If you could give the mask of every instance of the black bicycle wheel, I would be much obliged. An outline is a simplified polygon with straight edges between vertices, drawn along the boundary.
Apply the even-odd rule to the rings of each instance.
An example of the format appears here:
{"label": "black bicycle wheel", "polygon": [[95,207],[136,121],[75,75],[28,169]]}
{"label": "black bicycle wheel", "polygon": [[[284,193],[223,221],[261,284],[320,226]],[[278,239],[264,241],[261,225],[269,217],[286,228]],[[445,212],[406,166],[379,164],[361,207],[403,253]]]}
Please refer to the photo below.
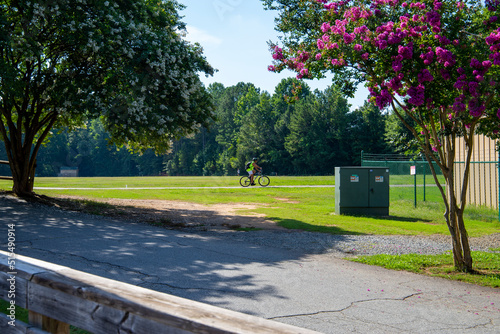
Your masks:
{"label": "black bicycle wheel", "polygon": [[246,187],[250,186],[251,182],[249,177],[248,176],[244,176],[240,178],[240,185],[244,187]]}
{"label": "black bicycle wheel", "polygon": [[265,187],[269,185],[270,184],[270,180],[269,177],[265,176],[260,176],[258,182],[261,186]]}

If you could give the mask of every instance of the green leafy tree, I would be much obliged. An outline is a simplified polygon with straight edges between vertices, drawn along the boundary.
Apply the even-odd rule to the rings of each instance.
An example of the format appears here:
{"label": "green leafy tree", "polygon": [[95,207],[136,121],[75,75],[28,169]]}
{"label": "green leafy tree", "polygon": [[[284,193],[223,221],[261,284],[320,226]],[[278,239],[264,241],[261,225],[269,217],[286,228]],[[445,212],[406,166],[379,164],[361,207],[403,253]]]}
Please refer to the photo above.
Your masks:
{"label": "green leafy tree", "polygon": [[217,132],[216,141],[220,146],[215,168],[219,174],[227,175],[231,171],[238,168],[236,156],[237,154],[237,141],[240,128],[246,114],[252,106],[258,103],[258,96],[260,92],[253,84],[241,82],[234,86],[227,87],[221,95],[215,102],[216,107],[215,114],[218,121],[216,130]]}
{"label": "green leafy tree", "polygon": [[[390,113],[386,119],[386,128],[385,139],[389,147],[396,153],[403,154],[411,158],[415,157],[420,154],[421,148],[418,142],[411,131],[407,128],[395,113]],[[415,124],[412,118],[404,113],[404,111],[400,111],[400,116],[404,117],[404,121],[412,127],[416,125]]]}
{"label": "green leafy tree", "polygon": [[294,113],[291,115],[288,127],[290,133],[286,136],[284,144],[286,150],[290,154],[294,173],[301,174],[305,174],[311,171],[312,173],[316,172],[324,159],[319,158],[318,155],[326,151],[324,146],[329,146],[328,139],[322,136],[318,137],[316,117],[320,114],[319,107],[312,95],[308,95],[310,96],[295,103]]}
{"label": "green leafy tree", "polygon": [[275,171],[285,174],[295,173],[291,155],[285,146],[286,139],[290,134],[290,124],[291,118],[294,113],[296,106],[294,102],[296,97],[300,100],[305,98],[311,94],[309,86],[305,83],[293,78],[282,79],[276,87],[271,101],[273,110],[274,127],[274,131],[273,135],[270,139],[271,149],[268,153],[268,161]]}
{"label": "green leafy tree", "polygon": [[353,158],[353,162],[356,166],[360,164],[360,152],[375,153],[379,154],[388,153],[391,151],[385,139],[387,114],[380,113],[379,108],[371,103],[365,101],[364,105],[352,112],[353,119],[351,128],[352,136],[350,153]]}
{"label": "green leafy tree", "polygon": [[[472,258],[463,215],[466,205],[466,195],[475,133],[483,133],[493,138],[499,138],[500,99],[498,79],[500,68],[500,23],[498,16],[500,5],[498,0],[485,0],[486,9],[480,1],[394,0],[350,0],[330,2],[326,0],[263,0],[267,8],[276,8],[280,11],[277,26],[284,34],[284,49],[277,45],[271,45],[276,63],[269,70],[278,71],[288,68],[297,72],[298,78],[322,77],[326,73],[333,72],[335,84],[344,87],[343,92],[350,93],[359,81],[365,82],[370,91],[372,101],[382,110],[389,107],[413,134],[430,165],[434,162],[442,172],[446,182],[446,188],[440,185],[433,167],[432,171],[445,206],[445,219],[452,239],[454,262],[457,271],[473,271]],[[463,181],[456,192],[454,172],[456,141],[459,136],[463,138],[467,150]],[[407,123],[402,111],[414,121],[414,125]]]}
{"label": "green leafy tree", "polygon": [[[261,154],[264,150],[265,139],[261,134],[264,124],[259,124],[263,121],[262,117],[265,112],[262,111],[267,107],[263,106],[269,99],[267,93],[261,94],[259,89],[252,86],[245,95],[238,100],[235,116],[235,123],[239,129],[237,137],[236,154],[232,161],[232,167],[236,168],[244,166],[245,162],[257,155],[257,153]],[[266,97],[263,102],[262,96]]]}
{"label": "green leafy tree", "polygon": [[290,125],[290,134],[286,139],[285,146],[293,159],[293,164],[297,173],[332,174],[335,166],[342,166],[349,165],[351,161],[350,152],[351,139],[352,135],[351,128],[351,117],[346,99],[342,97],[339,91],[331,87],[322,92],[317,91],[306,98],[297,102],[294,113],[291,118]]}
{"label": "green leafy tree", "polygon": [[177,12],[183,7],[173,0],[163,1],[131,0],[116,1],[98,0],[0,0],[0,119],[0,135],[4,142],[14,182],[13,191],[19,195],[32,195],[37,153],[53,127],[71,129],[82,124],[86,119],[101,118],[112,142],[119,146],[125,145],[140,152],[149,148],[162,152],[166,151],[173,140],[197,131],[213,114],[211,99],[199,78],[199,72],[209,75],[214,72],[203,56],[201,47],[187,42],[182,38],[185,28]]}
{"label": "green leafy tree", "polygon": [[[68,131],[54,131],[55,133],[50,136],[50,141],[45,143],[40,149],[40,153],[37,160],[37,175],[45,177],[53,177],[57,176],[62,166],[67,166],[66,160],[68,156]],[[3,148],[5,151],[5,147],[3,144]]]}
{"label": "green leafy tree", "polygon": [[158,175],[162,172],[163,157],[155,154],[153,150],[149,149],[142,152],[134,152],[124,147],[119,147],[109,143],[109,135],[105,130],[102,124],[97,118],[86,123],[86,126],[73,129],[73,131],[63,130],[55,130],[48,141],[40,148],[37,158],[37,176],[57,176],[61,167],[78,167],[79,175],[88,177],[99,176],[122,176],[145,175]]}
{"label": "green leafy tree", "polygon": [[182,138],[174,142],[172,146],[172,152],[166,156],[165,170],[168,175],[199,175],[199,166],[194,163],[195,157],[198,151],[199,147],[199,142],[193,138]]}
{"label": "green leafy tree", "polygon": [[238,138],[237,165],[242,171],[244,164],[254,157],[259,158],[259,165],[265,164],[265,167],[268,172],[274,171],[277,166],[270,163],[270,153],[272,150],[272,141],[274,134],[274,121],[271,101],[271,97],[268,92],[264,92],[260,95],[258,104],[252,106],[246,115],[240,129]]}

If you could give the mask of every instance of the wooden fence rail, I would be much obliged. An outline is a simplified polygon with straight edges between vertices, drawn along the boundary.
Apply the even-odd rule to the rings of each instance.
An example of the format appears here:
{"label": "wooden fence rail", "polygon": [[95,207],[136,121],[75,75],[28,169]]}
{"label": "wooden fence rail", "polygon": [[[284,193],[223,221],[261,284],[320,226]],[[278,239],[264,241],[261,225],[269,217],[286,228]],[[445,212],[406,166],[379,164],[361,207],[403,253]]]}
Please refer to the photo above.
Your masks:
{"label": "wooden fence rail", "polygon": [[196,333],[250,333],[255,334],[272,333],[295,334],[299,333],[310,334],[317,332],[216,307],[93,275],[39,260],[19,255],[15,256],[15,267],[10,267],[13,255],[0,250],[0,298],[12,303],[15,294],[15,305],[29,310],[29,324],[22,323],[17,319],[12,327],[12,315],[0,315],[0,333],[64,334],[69,332],[69,324],[96,334],[121,333],[141,334],[146,333],[171,333],[175,334]]}
{"label": "wooden fence rail", "polygon": [[[0,179],[8,180],[12,180],[12,177],[10,176],[0,176]],[[0,159],[0,164],[4,164],[9,165],[9,161],[1,160]]]}

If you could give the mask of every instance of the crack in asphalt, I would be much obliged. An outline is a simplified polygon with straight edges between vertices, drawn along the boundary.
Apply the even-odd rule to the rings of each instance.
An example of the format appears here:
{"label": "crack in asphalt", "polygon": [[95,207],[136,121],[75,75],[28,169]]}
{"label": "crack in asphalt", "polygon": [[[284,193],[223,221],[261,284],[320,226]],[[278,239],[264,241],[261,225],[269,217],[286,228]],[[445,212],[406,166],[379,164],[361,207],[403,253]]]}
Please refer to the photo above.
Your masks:
{"label": "crack in asphalt", "polygon": [[493,321],[492,319],[488,319],[488,321],[484,323],[475,325],[473,326],[467,327],[464,329],[475,329],[489,326],[493,325]]}
{"label": "crack in asphalt", "polygon": [[412,297],[423,294],[420,292],[418,293],[414,293],[409,295],[402,298],[377,298],[355,301],[351,302],[351,304],[341,309],[337,310],[332,310],[320,311],[309,313],[296,314],[290,315],[277,316],[268,318],[266,319],[273,320],[278,319],[291,318],[307,316],[313,316],[322,314],[335,313],[341,313],[345,311],[358,304],[375,301],[404,301]]}

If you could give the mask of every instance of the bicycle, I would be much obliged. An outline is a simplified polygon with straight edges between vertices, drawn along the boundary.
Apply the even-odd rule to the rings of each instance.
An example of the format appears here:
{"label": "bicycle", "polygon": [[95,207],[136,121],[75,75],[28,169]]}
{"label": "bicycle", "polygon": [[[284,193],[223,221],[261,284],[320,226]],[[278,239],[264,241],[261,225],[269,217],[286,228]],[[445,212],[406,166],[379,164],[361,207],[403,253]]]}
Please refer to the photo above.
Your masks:
{"label": "bicycle", "polygon": [[[262,171],[261,171],[254,175],[254,183],[256,183],[257,182],[260,186],[265,187],[269,185],[270,183],[270,178],[262,173]],[[240,178],[240,185],[243,187],[247,187],[251,185],[251,181],[250,176],[244,176]]]}

